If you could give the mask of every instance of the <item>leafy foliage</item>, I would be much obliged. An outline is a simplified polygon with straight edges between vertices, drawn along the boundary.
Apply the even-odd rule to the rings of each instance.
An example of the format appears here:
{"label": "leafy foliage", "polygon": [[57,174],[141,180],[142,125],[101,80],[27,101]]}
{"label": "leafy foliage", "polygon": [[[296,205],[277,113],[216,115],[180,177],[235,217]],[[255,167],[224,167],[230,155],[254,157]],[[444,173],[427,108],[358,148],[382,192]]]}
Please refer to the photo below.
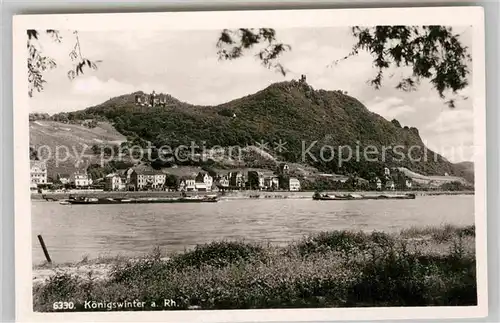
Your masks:
{"label": "leafy foliage", "polygon": [[458,176],[465,178],[469,183],[474,183],[474,163],[470,162],[462,162],[460,163],[454,164],[454,173]]}
{"label": "leafy foliage", "polygon": [[[422,79],[428,79],[442,98],[445,98],[445,92],[449,90],[454,94],[468,85],[467,78],[470,72],[467,64],[471,59],[468,48],[461,43],[459,35],[454,33],[451,27],[443,26],[384,26],[366,27],[354,26],[351,33],[357,40],[350,53],[340,60],[334,61],[334,65],[357,54],[362,50],[369,52],[374,57],[373,64],[378,70],[377,74],[370,82],[377,90],[382,84],[384,70],[392,66],[404,66],[412,68],[412,74],[406,76],[398,83],[397,88],[406,91],[414,90]],[[286,76],[287,70],[279,61],[280,56],[286,52],[292,50],[291,46],[277,40],[276,31],[271,28],[241,28],[233,30],[223,29],[216,44],[219,60],[234,60],[257,48],[255,56],[265,67],[274,69]],[[33,96],[33,90],[42,91],[44,83],[43,72],[56,67],[56,62],[51,58],[43,55],[40,49],[33,42],[38,39],[39,31],[31,29],[27,30],[29,54],[28,59],[29,96]],[[75,45],[69,55],[75,66],[67,73],[70,80],[84,73],[84,68],[97,69],[97,64],[100,60],[93,61],[82,55],[78,33],[74,30],[75,40]],[[62,38],[57,30],[45,30],[56,42],[61,42]],[[452,98],[446,102],[450,107],[454,107],[456,98]],[[227,112],[222,110],[222,114],[227,116]]]}
{"label": "leafy foliage", "polygon": [[29,116],[29,121],[46,120],[51,120],[51,116],[47,113],[30,113]]}
{"label": "leafy foliage", "polygon": [[107,175],[114,172],[116,169],[112,166],[109,164],[102,166],[98,164],[92,164],[87,167],[87,173],[91,178],[93,180],[101,179],[105,177]]}
{"label": "leafy foliage", "polygon": [[[58,67],[54,59],[43,54],[42,48],[38,42],[41,31],[32,29],[27,29],[27,40],[28,56],[27,60],[28,68],[28,81],[29,85],[28,92],[29,97],[32,97],[34,91],[40,92],[43,91],[46,81],[43,75],[46,71]],[[69,55],[75,66],[68,73],[68,78],[73,79],[79,75],[83,74],[84,68],[85,67],[95,70],[97,69],[97,64],[101,62],[100,60],[93,61],[83,56],[81,50],[80,43],[77,31],[74,31],[75,39],[75,46]],[[61,43],[63,39],[59,31],[49,29],[44,32],[49,35],[56,43]]]}
{"label": "leafy foliage", "polygon": [[232,60],[240,57],[258,44],[264,43],[265,47],[260,49],[256,55],[256,56],[266,68],[273,68],[278,71],[283,75],[286,75],[286,71],[283,65],[278,62],[278,58],[285,52],[291,50],[291,46],[277,41],[275,36],[276,34],[275,30],[270,28],[261,28],[257,29],[239,28],[241,29],[232,30],[224,29],[221,34],[217,43],[218,53],[219,59],[224,60]]}
{"label": "leafy foliage", "polygon": [[454,181],[456,182],[445,183],[441,185],[440,184],[440,189],[444,190],[445,191],[461,191],[468,190],[471,188],[458,181]]}
{"label": "leafy foliage", "polygon": [[263,248],[256,245],[242,242],[224,241],[216,241],[209,244],[197,246],[194,250],[173,257],[171,261],[172,265],[179,269],[187,267],[195,267],[200,268],[206,266],[223,267],[243,262],[247,262],[251,260],[257,260],[263,257]]}
{"label": "leafy foliage", "polygon": [[[408,240],[402,235],[377,232],[369,233],[344,231],[324,232],[282,247],[271,246],[265,247],[239,242],[216,242],[199,246],[194,250],[179,254],[167,260],[161,258],[159,250],[140,259],[132,259],[124,263],[120,260],[112,269],[110,276],[97,281],[90,277],[79,277],[63,273],[58,273],[45,282],[34,287],[34,307],[36,311],[53,311],[52,305],[54,301],[73,301],[77,307],[75,311],[81,311],[85,300],[104,301],[140,300],[145,302],[145,306],[132,308],[127,310],[241,309],[252,308],[308,308],[379,306],[434,306],[477,305],[476,268],[473,238],[469,228],[433,228],[436,236],[446,235],[448,240]],[[175,306],[166,308],[162,306],[164,299],[174,299]],[[438,234],[441,229],[447,233]],[[96,311],[107,311],[103,308]]]}
{"label": "leafy foliage", "polygon": [[77,31],[72,32],[75,36],[76,41],[74,47],[69,55],[71,59],[74,63],[74,69],[70,70],[67,74],[69,79],[71,80],[84,73],[83,71],[84,67],[87,67],[94,70],[97,70],[97,63],[101,63],[101,60],[92,61],[82,55],[79,37]]}
{"label": "leafy foliage", "polygon": [[[458,34],[454,34],[451,27],[441,26],[377,26],[375,27],[355,27],[351,30],[358,41],[354,46],[351,53],[355,54],[362,50],[368,51],[374,57],[373,64],[378,70],[377,74],[370,82],[377,90],[382,85],[383,77],[383,70],[393,66],[407,66],[412,68],[412,74],[402,79],[395,88],[407,91],[414,90],[422,78],[429,79],[431,83],[438,92],[441,98],[445,98],[445,91],[450,90],[454,94],[468,85],[467,77],[470,72],[467,64],[471,59],[468,48],[461,43]],[[454,100],[449,100],[450,107],[454,107]]]}
{"label": "leafy foliage", "polygon": [[383,241],[386,243],[394,243],[391,237],[382,233],[374,233],[370,236],[361,232],[341,231],[333,231],[329,232],[323,232],[305,239],[296,245],[301,256],[308,256],[317,253],[323,253],[333,251],[343,252],[345,254],[349,254],[356,248],[359,250],[363,250],[371,243],[373,243],[372,238],[373,236],[376,241]]}
{"label": "leafy foliage", "polygon": [[[43,54],[35,43],[39,36],[39,31],[30,29],[27,32],[28,41],[27,39],[28,56],[27,60],[28,72],[28,81],[29,83],[28,94],[31,98],[35,90],[39,92],[43,90],[45,81],[43,77],[43,72],[56,67],[57,65],[54,59],[44,55]],[[51,30],[46,30],[47,33],[54,36],[55,41],[59,42],[61,41],[57,31]]]}
{"label": "leafy foliage", "polygon": [[38,153],[36,148],[32,146],[30,146],[29,149],[30,160],[39,160]]}
{"label": "leafy foliage", "polygon": [[[397,85],[397,89],[408,91],[416,89],[422,79],[428,79],[439,94],[441,98],[445,98],[446,91],[450,91],[454,94],[468,85],[467,78],[470,72],[467,64],[471,59],[468,48],[461,43],[459,34],[454,33],[452,27],[442,26],[382,26],[368,27],[354,26],[351,34],[357,39],[351,51],[344,57],[333,62],[332,66],[357,54],[361,51],[366,51],[373,56],[373,64],[377,69],[377,75],[368,82],[377,89],[381,87],[385,70],[393,66],[398,67],[411,67],[412,73],[403,77]],[[285,76],[287,70],[278,61],[279,56],[287,50],[291,50],[290,46],[280,43],[277,39],[275,29],[260,29],[256,31],[251,29],[240,29],[235,31],[223,30],[219,39],[218,48],[223,44],[234,46],[229,50],[225,49],[219,50],[219,58],[231,60],[242,56],[246,50],[260,43],[269,44],[263,54],[259,53],[257,56],[265,67],[275,68]],[[456,97],[445,101],[451,107],[455,107]]]}
{"label": "leafy foliage", "polygon": [[[452,164],[430,150],[427,151],[427,160],[417,158],[424,156],[426,148],[415,128],[402,128],[369,111],[357,100],[338,91],[315,90],[306,83],[294,80],[289,82],[276,83],[257,93],[216,106],[193,106],[174,99],[169,107],[144,108],[135,105],[133,94],[113,98],[99,105],[83,110],[64,114],[69,120],[98,119],[106,119],[112,122],[117,130],[128,137],[131,144],[147,148],[148,141],[157,148],[167,145],[173,149],[182,145],[190,146],[192,142],[199,146],[195,151],[199,151],[203,145],[208,148],[219,146],[223,147],[257,145],[261,142],[269,143],[265,151],[282,160],[309,164],[323,171],[344,174],[355,174],[369,180],[372,173],[382,176],[384,165],[406,167],[414,171],[430,174],[455,173]],[[358,145],[361,153],[367,145],[378,147],[377,161],[365,160],[362,152],[359,160],[354,158],[339,165],[339,154],[336,148],[347,145],[351,147],[354,153]],[[382,162],[382,146],[392,147],[397,145],[403,146],[402,152],[408,155],[408,147],[414,146],[421,147],[412,151],[412,159],[406,158],[398,161],[398,155],[393,150],[388,150]],[[329,146],[335,149],[333,158],[321,158],[321,150]],[[282,151],[275,150],[272,144],[280,141],[288,143]],[[171,161],[157,163],[157,167],[170,167]],[[236,116],[231,118],[221,115],[221,111]],[[301,155],[311,145],[310,154]],[[330,157],[328,150],[323,156]]]}

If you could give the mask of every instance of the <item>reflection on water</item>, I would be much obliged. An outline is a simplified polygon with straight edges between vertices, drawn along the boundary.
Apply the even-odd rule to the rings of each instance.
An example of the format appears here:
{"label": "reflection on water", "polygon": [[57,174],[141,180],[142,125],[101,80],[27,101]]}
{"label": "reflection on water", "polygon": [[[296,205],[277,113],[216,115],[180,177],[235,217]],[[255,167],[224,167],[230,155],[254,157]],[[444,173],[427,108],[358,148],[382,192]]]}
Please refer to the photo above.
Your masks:
{"label": "reflection on water", "polygon": [[420,196],[413,200],[320,201],[306,199],[226,200],[215,203],[189,204],[159,204],[111,205],[61,205],[56,202],[33,201],[32,206],[32,225],[33,263],[41,263],[45,258],[36,238],[36,234],[42,234],[54,262],[80,261],[85,254],[91,258],[121,254],[128,256],[141,255],[152,250],[157,245],[168,252],[181,250],[218,239],[244,239],[248,241],[267,241],[275,243],[285,243],[311,233],[328,230],[342,229],[395,231],[413,226],[438,225],[445,223],[468,225],[474,223],[474,196],[468,195],[459,196]]}

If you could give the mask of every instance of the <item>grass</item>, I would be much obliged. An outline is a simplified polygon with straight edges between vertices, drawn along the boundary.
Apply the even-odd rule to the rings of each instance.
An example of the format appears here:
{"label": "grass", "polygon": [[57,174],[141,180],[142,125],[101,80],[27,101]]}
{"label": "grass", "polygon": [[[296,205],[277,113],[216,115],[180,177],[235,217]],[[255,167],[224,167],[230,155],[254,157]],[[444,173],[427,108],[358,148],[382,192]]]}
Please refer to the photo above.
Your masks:
{"label": "grass", "polygon": [[417,227],[413,227],[402,231],[400,236],[407,238],[417,238],[423,236],[434,240],[437,242],[445,242],[449,241],[458,236],[463,237],[471,237],[475,236],[475,227],[472,225],[463,227],[459,227],[448,224],[441,227],[434,227],[430,226],[421,228]]}
{"label": "grass", "polygon": [[[342,231],[325,232],[296,241],[284,247],[266,246],[244,242],[220,241],[198,246],[193,250],[174,255],[166,261],[159,249],[142,258],[110,262],[111,269],[108,278],[97,280],[89,273],[84,277],[59,271],[42,283],[34,286],[34,311],[52,311],[53,303],[59,301],[74,301],[76,311],[87,310],[85,300],[118,302],[138,300],[145,303],[144,307],[134,307],[127,310],[296,308],[331,307],[389,306],[438,306],[473,305],[477,304],[474,240],[474,227],[463,227],[445,226],[440,228],[414,228],[395,234]],[[176,304],[171,307],[157,306],[167,299],[172,299]]]}
{"label": "grass", "polygon": [[33,265],[33,270],[44,269],[54,269],[68,267],[95,266],[96,265],[114,265],[120,263],[125,263],[134,260],[122,255],[112,256],[100,256],[96,258],[91,259],[88,255],[84,255],[80,261],[76,262],[53,263],[49,263],[45,261],[39,264]]}

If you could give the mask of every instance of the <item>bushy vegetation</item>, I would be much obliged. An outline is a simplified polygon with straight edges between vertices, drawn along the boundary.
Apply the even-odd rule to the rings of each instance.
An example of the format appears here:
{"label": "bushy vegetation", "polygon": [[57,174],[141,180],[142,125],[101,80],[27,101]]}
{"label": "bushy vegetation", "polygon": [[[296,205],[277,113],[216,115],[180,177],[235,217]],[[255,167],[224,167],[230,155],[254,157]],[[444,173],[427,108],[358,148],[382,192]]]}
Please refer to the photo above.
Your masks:
{"label": "bushy vegetation", "polygon": [[204,245],[196,246],[194,250],[186,252],[182,254],[174,256],[170,261],[171,265],[178,268],[183,268],[193,267],[200,268],[204,266],[208,266],[220,268],[233,264],[245,263],[249,262],[262,260],[264,256],[264,249],[260,246],[241,242],[221,241],[217,241]]}
{"label": "bushy vegetation", "polygon": [[[316,90],[307,84],[295,81],[272,84],[264,90],[227,103],[212,107],[194,106],[175,100],[167,107],[141,107],[134,104],[134,94],[113,98],[104,103],[84,110],[67,113],[69,120],[104,119],[111,121],[118,131],[129,138],[131,142],[146,147],[146,141],[151,142],[155,147],[168,146],[173,148],[193,143],[207,147],[220,146],[224,147],[237,146],[243,147],[263,142],[269,143],[268,151],[281,160],[292,162],[302,162],[303,143],[307,149],[313,142],[318,141],[309,151],[318,161],[306,154],[306,162],[323,171],[339,173],[356,173],[363,178],[370,173],[378,170],[381,163],[391,166],[401,166],[426,174],[454,174],[453,165],[431,151],[427,151],[427,160],[413,162],[424,155],[424,144],[415,128],[402,127],[397,121],[391,122],[369,111],[357,100],[339,91]],[[378,156],[379,162],[359,160],[338,165],[338,152],[334,152],[334,157],[329,161],[320,159],[320,150],[326,145],[337,148],[348,144],[354,151],[358,145],[363,159],[363,148],[369,145],[379,148],[380,155],[382,146],[391,147],[398,145],[408,147],[401,151],[407,154],[409,146],[417,146],[423,149],[413,149],[412,160],[408,158],[398,162],[399,156],[389,149],[385,157]],[[274,142],[286,142],[286,148],[280,151],[274,150]]]}
{"label": "bushy vegetation", "polygon": [[[34,310],[39,311],[52,311],[52,304],[56,301],[74,301],[77,310],[83,310],[85,300],[126,301],[138,300],[145,303],[145,308],[129,308],[133,310],[219,309],[376,306],[432,306],[473,305],[477,303],[474,240],[474,227],[462,228],[448,226],[441,228],[430,228],[406,230],[398,234],[352,232],[348,231],[323,232],[282,247],[257,245],[252,243],[223,241],[198,246],[193,250],[182,253],[165,260],[159,249],[143,258],[126,261],[122,259],[113,266],[109,276],[97,281],[90,273],[87,277],[72,276],[64,272],[56,274],[45,282],[34,287]],[[158,306],[166,299],[175,300],[175,307]]]}
{"label": "bushy vegetation", "polygon": [[[318,177],[313,179],[311,178],[307,178],[301,179],[301,187],[303,190],[310,191],[348,191],[363,190],[376,189],[376,186],[366,185],[357,181],[354,177],[350,176],[345,182],[330,178],[326,178]],[[375,180],[375,174],[373,178]]]}
{"label": "bushy vegetation", "polygon": [[451,225],[447,224],[442,227],[432,227],[432,226],[420,228],[418,227],[414,227],[401,231],[401,236],[405,238],[413,238],[425,236],[434,240],[440,243],[450,242],[456,237],[464,238],[469,237],[475,237],[475,226],[458,227]]}
{"label": "bushy vegetation", "polygon": [[108,164],[103,165],[97,164],[92,164],[88,166],[86,170],[88,175],[92,178],[92,180],[102,179],[107,175],[114,172],[116,170],[115,169],[112,165]]}
{"label": "bushy vegetation", "polygon": [[456,181],[455,182],[445,183],[441,185],[440,184],[440,189],[444,191],[462,191],[474,189],[469,185],[464,185],[463,183]]}

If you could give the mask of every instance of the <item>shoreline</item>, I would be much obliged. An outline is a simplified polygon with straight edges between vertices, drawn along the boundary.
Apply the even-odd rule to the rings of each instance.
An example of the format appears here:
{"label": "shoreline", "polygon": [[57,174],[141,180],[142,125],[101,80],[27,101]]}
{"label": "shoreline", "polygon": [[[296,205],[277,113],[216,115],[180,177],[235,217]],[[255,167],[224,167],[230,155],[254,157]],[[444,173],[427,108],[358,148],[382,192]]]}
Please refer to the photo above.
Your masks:
{"label": "shoreline", "polygon": [[[42,201],[44,197],[56,199],[66,199],[72,194],[82,196],[88,196],[106,198],[150,198],[148,197],[164,198],[181,197],[181,192],[153,191],[99,191],[89,192],[83,191],[81,192],[75,191],[65,193],[59,192],[35,193],[31,193],[31,201],[37,200]],[[237,191],[227,192],[223,194],[219,192],[210,191],[204,192],[187,192],[187,196],[202,196],[206,195],[217,194],[224,199],[241,199],[254,198],[258,195],[258,199],[273,198],[311,198],[315,191],[300,191],[296,192],[286,191],[268,191],[247,190],[243,191]],[[406,190],[404,191],[325,191],[325,193],[332,194],[346,194],[350,193],[361,194],[370,194],[374,195],[381,194],[404,194],[411,193],[420,196],[462,195],[474,195],[475,191],[410,191]]]}
{"label": "shoreline", "polygon": [[[53,301],[71,301],[76,305],[71,311],[85,311],[84,303],[90,299],[97,302],[122,300],[124,295],[131,300],[156,302],[171,298],[178,305],[174,308],[148,306],[131,310],[239,309],[246,308],[280,308],[373,306],[435,306],[474,305],[477,301],[475,269],[475,227],[446,225],[434,227],[413,227],[390,234],[375,232],[367,233],[349,230],[324,232],[305,237],[283,246],[235,241],[215,241],[165,257],[158,247],[143,257],[125,257],[86,259],[76,263],[33,266],[34,311],[51,312]],[[107,311],[114,309],[105,307],[94,310]]]}
{"label": "shoreline", "polygon": [[[154,247],[151,253],[145,253],[141,256],[127,256],[123,255],[109,256],[99,256],[90,259],[86,255],[79,261],[48,264],[46,261],[32,265],[33,277],[34,281],[40,281],[41,277],[49,277],[50,275],[60,271],[67,271],[78,276],[83,273],[87,273],[94,270],[102,274],[108,273],[110,269],[114,266],[130,262],[135,263],[148,258],[153,252],[160,261],[165,262],[180,254],[189,253],[198,248],[206,246],[218,241],[244,243],[261,246],[264,245],[268,248],[275,250],[281,250],[295,245],[304,239],[309,239],[322,233],[317,234],[306,235],[301,239],[292,240],[283,245],[271,243],[247,242],[243,240],[215,240],[211,242],[197,245],[187,249],[182,252],[174,252],[167,255],[161,253],[159,246]],[[414,226],[394,232],[388,231],[379,231],[375,230],[369,231],[348,229],[328,232],[340,232],[352,234],[370,235],[371,234],[382,234],[397,240],[404,241],[409,243],[424,244],[429,243],[448,244],[454,234],[463,233],[467,236],[475,236],[475,225],[470,225],[460,226],[449,224],[445,224],[438,226]],[[446,250],[441,247],[432,251],[440,253]],[[475,246],[473,243],[469,245],[469,249],[473,250]]]}

